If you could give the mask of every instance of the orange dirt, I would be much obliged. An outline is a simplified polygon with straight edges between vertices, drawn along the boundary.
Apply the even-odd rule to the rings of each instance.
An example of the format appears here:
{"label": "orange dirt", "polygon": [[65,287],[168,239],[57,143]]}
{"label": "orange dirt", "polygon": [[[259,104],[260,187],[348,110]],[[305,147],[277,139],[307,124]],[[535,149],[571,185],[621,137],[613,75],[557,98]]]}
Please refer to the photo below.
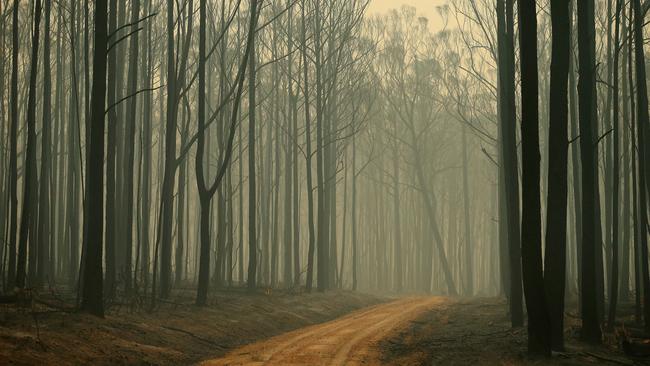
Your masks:
{"label": "orange dirt", "polygon": [[381,364],[381,341],[400,330],[407,328],[410,321],[418,318],[425,313],[450,301],[449,299],[440,297],[410,297],[360,310],[330,322],[301,329],[260,342],[243,347],[228,354],[222,358],[202,362],[203,366],[234,365],[348,365]]}

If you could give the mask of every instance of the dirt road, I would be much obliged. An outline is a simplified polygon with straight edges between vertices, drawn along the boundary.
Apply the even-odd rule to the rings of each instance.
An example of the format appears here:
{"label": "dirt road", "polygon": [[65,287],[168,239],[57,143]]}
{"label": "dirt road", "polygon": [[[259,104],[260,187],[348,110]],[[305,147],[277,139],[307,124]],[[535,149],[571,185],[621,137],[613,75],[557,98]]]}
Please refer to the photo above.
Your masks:
{"label": "dirt road", "polygon": [[364,365],[380,363],[379,342],[389,337],[400,329],[409,326],[409,322],[417,319],[424,313],[449,301],[442,297],[410,297],[360,310],[333,321],[301,329],[240,348],[219,359],[206,361],[201,364],[205,366],[228,365]]}

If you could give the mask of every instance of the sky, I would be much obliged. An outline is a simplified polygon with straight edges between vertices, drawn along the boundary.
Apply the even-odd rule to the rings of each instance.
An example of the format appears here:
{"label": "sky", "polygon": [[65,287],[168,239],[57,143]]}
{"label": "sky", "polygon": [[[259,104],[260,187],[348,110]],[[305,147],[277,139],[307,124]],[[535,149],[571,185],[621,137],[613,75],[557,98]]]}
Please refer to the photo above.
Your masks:
{"label": "sky", "polygon": [[415,7],[419,16],[423,16],[429,19],[429,25],[432,31],[436,31],[442,29],[443,25],[442,21],[436,10],[436,6],[442,5],[447,1],[443,0],[371,0],[368,9],[368,15],[372,15],[384,13],[390,9],[398,8],[404,5],[407,5]]}

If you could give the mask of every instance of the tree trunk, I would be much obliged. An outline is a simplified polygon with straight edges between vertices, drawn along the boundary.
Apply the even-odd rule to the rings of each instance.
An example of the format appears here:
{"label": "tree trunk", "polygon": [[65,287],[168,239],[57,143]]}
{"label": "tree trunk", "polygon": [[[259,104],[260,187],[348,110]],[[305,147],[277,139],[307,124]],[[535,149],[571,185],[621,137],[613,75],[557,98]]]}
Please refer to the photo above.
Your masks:
{"label": "tree trunk", "polygon": [[356,291],[358,287],[358,255],[357,232],[357,181],[356,160],[356,133],[352,137],[352,181],[351,214],[351,234],[352,256],[352,287],[353,291]]}
{"label": "tree trunk", "polygon": [[317,243],[317,285],[318,291],[326,291],[329,287],[329,233],[328,224],[329,202],[326,196],[327,184],[325,174],[325,166],[324,115],[324,110],[322,72],[322,63],[321,49],[323,45],[321,41],[321,17],[320,0],[316,0],[315,7],[315,43],[314,48],[315,52],[314,61],[315,59],[316,89],[316,127],[317,193],[318,209],[317,214],[318,218]]}
{"label": "tree trunk", "polygon": [[549,115],[549,141],[547,215],[544,277],[550,324],[551,347],[557,351],[562,351],[564,347],[564,301],[566,281],[566,260],[568,167],[568,78],[570,57],[571,37],[570,14],[568,1],[554,0],[551,3],[552,37],[552,50]]}
{"label": "tree trunk", "polygon": [[[40,0],[35,0],[34,18],[29,86],[29,92],[27,108],[27,144],[25,154],[23,200],[19,235],[17,268],[16,281],[16,287],[21,288],[25,287],[25,282],[27,261],[28,239],[29,243],[30,260],[35,260],[36,242],[36,232],[32,230],[32,224],[36,219],[32,215],[38,212],[32,212],[35,208],[35,202],[37,195],[35,190],[37,185],[36,162],[36,88],[38,65],[38,56],[41,12],[42,8]],[[36,264],[30,261],[30,268]],[[30,283],[35,279],[29,278]]]}
{"label": "tree trunk", "polygon": [[[137,121],[137,98],[135,94],[137,90],[139,52],[138,41],[138,32],[130,36],[129,67],[127,86],[127,95],[132,97],[128,98],[126,126],[125,157],[124,171],[127,173],[124,178],[123,199],[123,207],[125,215],[123,231],[125,243],[124,277],[125,285],[125,294],[130,295],[133,286],[132,271],[134,204],[134,167],[135,136],[136,134],[135,128]],[[135,23],[139,20],[140,6],[140,0],[131,0],[132,11],[131,16],[131,23]]]}
{"label": "tree trunk", "polygon": [[631,205],[631,160],[630,155],[632,142],[630,138],[630,126],[634,126],[630,123],[629,100],[630,97],[628,83],[628,55],[630,44],[627,36],[629,33],[627,23],[626,7],[622,6],[622,15],[620,18],[622,23],[621,32],[625,40],[621,49],[622,55],[622,65],[621,92],[623,96],[621,117],[623,125],[619,125],[623,133],[623,175],[622,213],[621,260],[619,294],[619,298],[621,302],[628,302],[630,295],[630,242],[632,239],[630,235],[631,229],[631,214],[633,205]]}
{"label": "tree trunk", "polygon": [[648,252],[647,243],[648,231],[647,227],[648,217],[647,208],[648,180],[646,164],[647,154],[646,138],[648,135],[648,127],[650,120],[648,109],[648,99],[646,81],[643,30],[644,15],[642,13],[640,0],[633,0],[634,12],[634,36],[635,62],[637,97],[637,121],[636,119],[637,131],[638,168],[639,228],[639,233],[641,252],[641,270],[643,289],[643,307],[644,322],[646,331],[650,330],[650,281],[648,265]]}
{"label": "tree trunk", "polygon": [[463,192],[464,214],[464,231],[465,253],[465,267],[466,277],[465,290],[466,296],[473,296],[474,292],[474,288],[473,251],[474,251],[471,239],[471,235],[469,194],[469,181],[468,167],[469,163],[467,153],[467,135],[466,128],[463,124],[462,129],[462,146],[463,174]]}
{"label": "tree trunk", "polygon": [[[39,286],[43,285],[45,278],[49,272],[50,260],[50,220],[49,216],[50,212],[50,172],[52,119],[51,92],[51,84],[50,37],[49,31],[44,34],[43,59],[43,124],[42,128],[41,169],[39,189],[38,220],[38,263],[36,284]],[[50,20],[51,16],[51,0],[45,0],[45,29],[50,30],[51,24]]]}
{"label": "tree trunk", "polygon": [[395,280],[394,289],[397,292],[402,291],[403,285],[402,277],[401,240],[401,229],[400,206],[400,188],[399,159],[398,142],[397,138],[398,128],[396,120],[394,118],[393,143],[393,147],[392,151],[393,157],[393,201],[394,237],[394,276]]}
{"label": "tree trunk", "polygon": [[81,309],[97,316],[103,317],[104,313],[103,300],[103,272],[102,267],[103,215],[104,141],[105,110],[106,92],[106,74],[107,62],[106,53],[108,40],[107,23],[107,0],[96,0],[94,19],[95,24],[93,66],[92,100],[91,113],[88,119],[90,130],[89,152],[86,172],[87,176],[86,208],[84,218],[87,223],[84,227],[87,232],[84,237],[83,283],[81,300]]}
{"label": "tree trunk", "polygon": [[312,166],[311,129],[310,105],[309,98],[309,87],[307,55],[306,36],[306,18],[305,13],[306,1],[302,0],[302,49],[304,93],[305,101],[304,105],[305,113],[305,129],[306,149],[305,153],[306,159],[306,174],[308,210],[308,216],[309,238],[307,264],[306,287],[307,292],[311,291],[313,283],[313,278],[314,266],[313,259],[315,248],[314,208],[313,199]]}
{"label": "tree trunk", "polygon": [[18,22],[19,4],[19,0],[14,0],[12,14],[12,56],[11,97],[10,109],[11,111],[10,139],[9,176],[10,203],[9,216],[9,233],[8,237],[9,243],[8,276],[13,285],[16,275],[16,260],[17,238],[16,231],[18,223],[17,218],[18,205],[17,190],[18,179],[17,172],[17,135],[19,119],[18,100],[18,68],[19,46],[19,26]]}
{"label": "tree trunk", "polygon": [[505,208],[506,216],[502,219],[506,220],[509,254],[508,252],[510,280],[510,309],[511,323],[513,327],[523,326],[523,312],[521,274],[520,212],[518,159],[516,135],[516,117],[514,67],[514,35],[513,0],[498,0],[497,5],[499,36],[499,84],[501,88],[500,93],[500,131],[502,139],[503,167],[503,180],[506,206]]}
{"label": "tree trunk", "polygon": [[620,164],[619,148],[620,140],[619,115],[619,75],[618,71],[619,63],[619,35],[621,0],[616,0],[615,21],[614,57],[612,70],[614,75],[612,77],[613,83],[613,167],[612,181],[613,189],[611,194],[612,216],[612,225],[611,238],[607,238],[611,241],[612,259],[609,264],[611,268],[609,313],[607,325],[609,330],[613,330],[616,314],[619,280],[619,246],[618,242],[619,234],[619,190],[620,182],[619,178]]}
{"label": "tree trunk", "polygon": [[[249,194],[248,197],[249,202],[248,223],[249,256],[248,277],[248,281],[247,286],[250,291],[254,291],[257,287],[256,283],[257,269],[257,240],[256,217],[256,197],[255,148],[256,110],[256,62],[257,54],[255,42],[255,37],[253,37],[249,59],[249,124],[248,149]],[[250,0],[250,7],[257,7],[257,0]]]}
{"label": "tree trunk", "polygon": [[524,292],[528,314],[528,352],[535,355],[550,356],[551,344],[547,303],[544,287],[541,234],[540,173],[540,165],[538,99],[537,34],[536,5],[535,0],[518,0],[520,48],[521,79],[521,93],[522,179],[522,231],[521,235],[522,251],[522,268]]}
{"label": "tree trunk", "polygon": [[598,287],[596,263],[597,251],[602,251],[596,236],[597,223],[596,194],[596,164],[594,131],[596,123],[595,116],[593,112],[596,101],[595,91],[594,16],[594,0],[577,1],[579,64],[579,75],[578,90],[580,137],[582,177],[582,208],[583,212],[582,241],[582,256],[581,313],[583,322],[581,336],[586,341],[592,343],[601,343],[601,334],[598,312]]}

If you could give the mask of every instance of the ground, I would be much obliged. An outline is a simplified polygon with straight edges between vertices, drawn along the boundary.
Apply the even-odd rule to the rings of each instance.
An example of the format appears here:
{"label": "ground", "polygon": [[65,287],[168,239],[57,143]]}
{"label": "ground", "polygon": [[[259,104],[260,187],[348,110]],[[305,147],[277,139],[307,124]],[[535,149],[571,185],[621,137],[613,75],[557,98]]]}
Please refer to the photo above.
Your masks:
{"label": "ground", "polygon": [[[506,315],[506,303],[497,299],[469,299],[425,296],[408,296],[392,298],[336,290],[323,294],[298,294],[267,291],[251,295],[243,291],[232,290],[215,294],[216,302],[202,309],[192,306],[190,292],[177,294],[173,300],[162,304],[154,311],[148,312],[137,306],[112,306],[105,320],[66,311],[37,303],[1,305],[0,310],[0,364],[39,364],[63,365],[89,364],[222,365],[441,365],[650,365],[647,359],[631,359],[622,352],[615,337],[607,336],[604,347],[589,347],[577,341],[578,316],[567,312],[567,351],[547,360],[529,359],[526,355],[526,328],[512,329]],[[624,321],[632,321],[627,317],[620,317]]]}
{"label": "ground", "polygon": [[39,303],[0,305],[0,365],[78,365],[82,364],[103,365],[186,365],[222,355],[240,346],[310,325],[334,319],[355,310],[383,302],[385,298],[346,291],[334,291],[326,293],[296,294],[266,290],[252,295],[242,290],[231,290],[212,294],[213,301],[208,307],[199,308],[193,305],[191,292],[175,294],[171,301],[160,303],[156,310],[148,312],[146,304],[112,305],[105,319],[56,309]]}
{"label": "ground", "polygon": [[333,321],[301,329],[238,349],[222,358],[204,362],[202,366],[253,365],[356,365],[380,363],[382,340],[393,335],[396,330],[405,326],[410,320],[419,318],[431,309],[442,306],[450,300],[440,297],[408,297],[357,311]]}
{"label": "ground", "polygon": [[[650,359],[630,359],[619,349],[619,339],[606,333],[604,345],[595,347],[588,346],[579,341],[579,317],[570,311],[566,313],[566,328],[565,333],[566,351],[562,353],[554,353],[551,359],[542,360],[529,358],[526,353],[527,337],[525,328],[511,329],[509,318],[506,314],[507,304],[499,299],[454,299],[445,302],[411,321],[408,326],[397,331],[379,346],[383,350],[381,363],[391,365],[470,365],[474,366],[511,365],[650,365]],[[626,313],[631,307],[627,306],[623,309]]]}

